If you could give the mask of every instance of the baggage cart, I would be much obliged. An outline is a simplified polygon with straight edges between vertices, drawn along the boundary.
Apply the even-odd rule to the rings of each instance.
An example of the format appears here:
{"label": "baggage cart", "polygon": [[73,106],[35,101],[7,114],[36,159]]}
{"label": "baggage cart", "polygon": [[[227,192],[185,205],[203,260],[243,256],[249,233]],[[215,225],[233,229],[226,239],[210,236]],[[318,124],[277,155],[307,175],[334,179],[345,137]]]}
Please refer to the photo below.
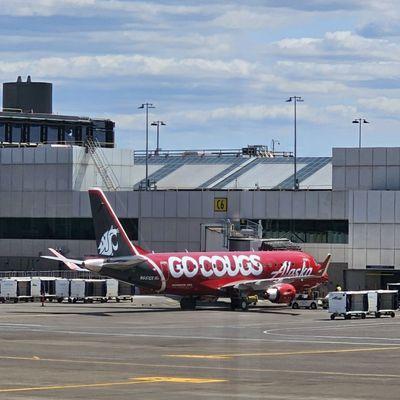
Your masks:
{"label": "baggage cart", "polygon": [[106,301],[107,288],[106,279],[72,279],[70,289],[70,299],[74,304],[78,301],[82,301],[85,303],[91,303],[94,301],[99,301],[103,302]]}
{"label": "baggage cart", "polygon": [[18,302],[17,289],[17,283],[16,279],[12,278],[5,278],[1,280],[0,285],[0,297],[2,304],[6,301],[11,301]]}
{"label": "baggage cart", "polygon": [[70,297],[70,281],[69,279],[61,278],[57,278],[55,282],[55,296],[58,302],[60,303],[65,299],[69,299]]}
{"label": "baggage cart", "polygon": [[32,290],[32,279],[29,277],[14,277],[10,278],[6,278],[1,280],[0,289],[0,296],[2,302],[8,301],[12,301],[16,303],[20,301],[33,301]]}
{"label": "baggage cart", "polygon": [[383,315],[388,315],[393,318],[395,317],[395,311],[398,307],[398,292],[395,290],[377,290],[375,291],[369,291],[368,295],[369,313],[375,315],[376,318],[379,318]]}
{"label": "baggage cart", "polygon": [[56,281],[60,278],[52,277],[38,276],[40,277],[31,277],[31,293],[33,298],[38,298],[50,301],[51,302],[57,298],[56,293]]}
{"label": "baggage cart", "polygon": [[368,312],[368,291],[340,291],[329,293],[329,308],[328,310],[331,314],[330,318],[333,320],[338,316],[342,316],[346,319],[350,319],[352,317],[359,317],[363,319],[365,318]]}
{"label": "baggage cart", "polygon": [[398,304],[400,307],[400,283],[388,283],[386,289],[389,290],[396,290],[398,294]]}
{"label": "baggage cart", "polygon": [[105,300],[107,301],[110,300],[114,300],[118,301],[118,295],[119,285],[117,280],[115,279],[106,279],[106,296]]}
{"label": "baggage cart", "polygon": [[118,296],[116,299],[117,302],[120,302],[122,300],[127,300],[133,302],[133,298],[136,293],[134,285],[129,284],[125,282],[119,281],[118,284]]}

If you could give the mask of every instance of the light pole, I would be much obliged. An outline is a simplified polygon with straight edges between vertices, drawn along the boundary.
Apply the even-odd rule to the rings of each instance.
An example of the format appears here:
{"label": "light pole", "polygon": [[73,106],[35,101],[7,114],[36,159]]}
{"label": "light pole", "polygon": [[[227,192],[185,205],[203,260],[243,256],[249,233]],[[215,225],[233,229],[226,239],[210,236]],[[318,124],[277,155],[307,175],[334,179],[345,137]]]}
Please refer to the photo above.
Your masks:
{"label": "light pole", "polygon": [[160,149],[161,150],[159,146],[159,129],[160,125],[163,126],[164,126],[167,124],[163,121],[161,121],[157,120],[159,121],[153,121],[151,124],[151,126],[157,126],[157,139],[156,152],[154,153],[159,154]]}
{"label": "light pole", "polygon": [[272,139],[272,153],[276,152],[275,151],[275,144],[278,145],[280,145],[280,142],[278,140],[274,139]]}
{"label": "light pole", "polygon": [[352,121],[353,124],[359,124],[359,148],[361,148],[362,130],[362,124],[367,124],[369,123],[366,119],[362,118],[357,118]]}
{"label": "light pole", "polygon": [[299,186],[298,184],[297,175],[297,102],[303,102],[304,100],[299,96],[292,96],[285,102],[293,102],[294,104],[294,190],[297,190]]}
{"label": "light pole", "polygon": [[138,107],[138,109],[145,109],[146,111],[146,158],[145,163],[146,167],[145,172],[145,177],[146,183],[145,185],[146,189],[144,190],[148,191],[149,189],[148,170],[148,110],[155,107],[152,103],[148,103],[147,102]]}

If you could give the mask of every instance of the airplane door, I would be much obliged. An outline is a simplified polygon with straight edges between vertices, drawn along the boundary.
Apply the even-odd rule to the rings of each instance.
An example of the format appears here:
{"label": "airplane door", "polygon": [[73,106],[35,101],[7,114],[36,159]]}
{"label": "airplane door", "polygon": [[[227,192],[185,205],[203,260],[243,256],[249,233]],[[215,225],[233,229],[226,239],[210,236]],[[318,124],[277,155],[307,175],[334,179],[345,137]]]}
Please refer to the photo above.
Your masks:
{"label": "airplane door", "polygon": [[169,270],[167,261],[161,261],[160,264],[161,269],[164,275],[166,281],[170,280],[169,279]]}

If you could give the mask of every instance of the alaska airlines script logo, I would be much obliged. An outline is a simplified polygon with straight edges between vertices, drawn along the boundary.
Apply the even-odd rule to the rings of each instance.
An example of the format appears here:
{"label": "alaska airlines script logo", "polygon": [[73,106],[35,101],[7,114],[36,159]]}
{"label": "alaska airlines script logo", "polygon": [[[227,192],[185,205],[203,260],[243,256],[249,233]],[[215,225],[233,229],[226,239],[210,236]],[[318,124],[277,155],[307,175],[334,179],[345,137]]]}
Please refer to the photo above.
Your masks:
{"label": "alaska airlines script logo", "polygon": [[312,275],[313,269],[307,265],[308,261],[304,258],[302,268],[297,268],[293,266],[291,261],[287,261],[283,262],[283,263],[279,270],[271,272],[271,276],[274,278],[289,277],[306,277]]}
{"label": "alaska airlines script logo", "polygon": [[111,225],[110,229],[104,233],[101,239],[100,243],[98,247],[99,254],[107,256],[113,256],[114,252],[118,250],[118,243],[117,241],[113,242],[113,238],[117,238],[118,233],[119,235],[119,230]]}

